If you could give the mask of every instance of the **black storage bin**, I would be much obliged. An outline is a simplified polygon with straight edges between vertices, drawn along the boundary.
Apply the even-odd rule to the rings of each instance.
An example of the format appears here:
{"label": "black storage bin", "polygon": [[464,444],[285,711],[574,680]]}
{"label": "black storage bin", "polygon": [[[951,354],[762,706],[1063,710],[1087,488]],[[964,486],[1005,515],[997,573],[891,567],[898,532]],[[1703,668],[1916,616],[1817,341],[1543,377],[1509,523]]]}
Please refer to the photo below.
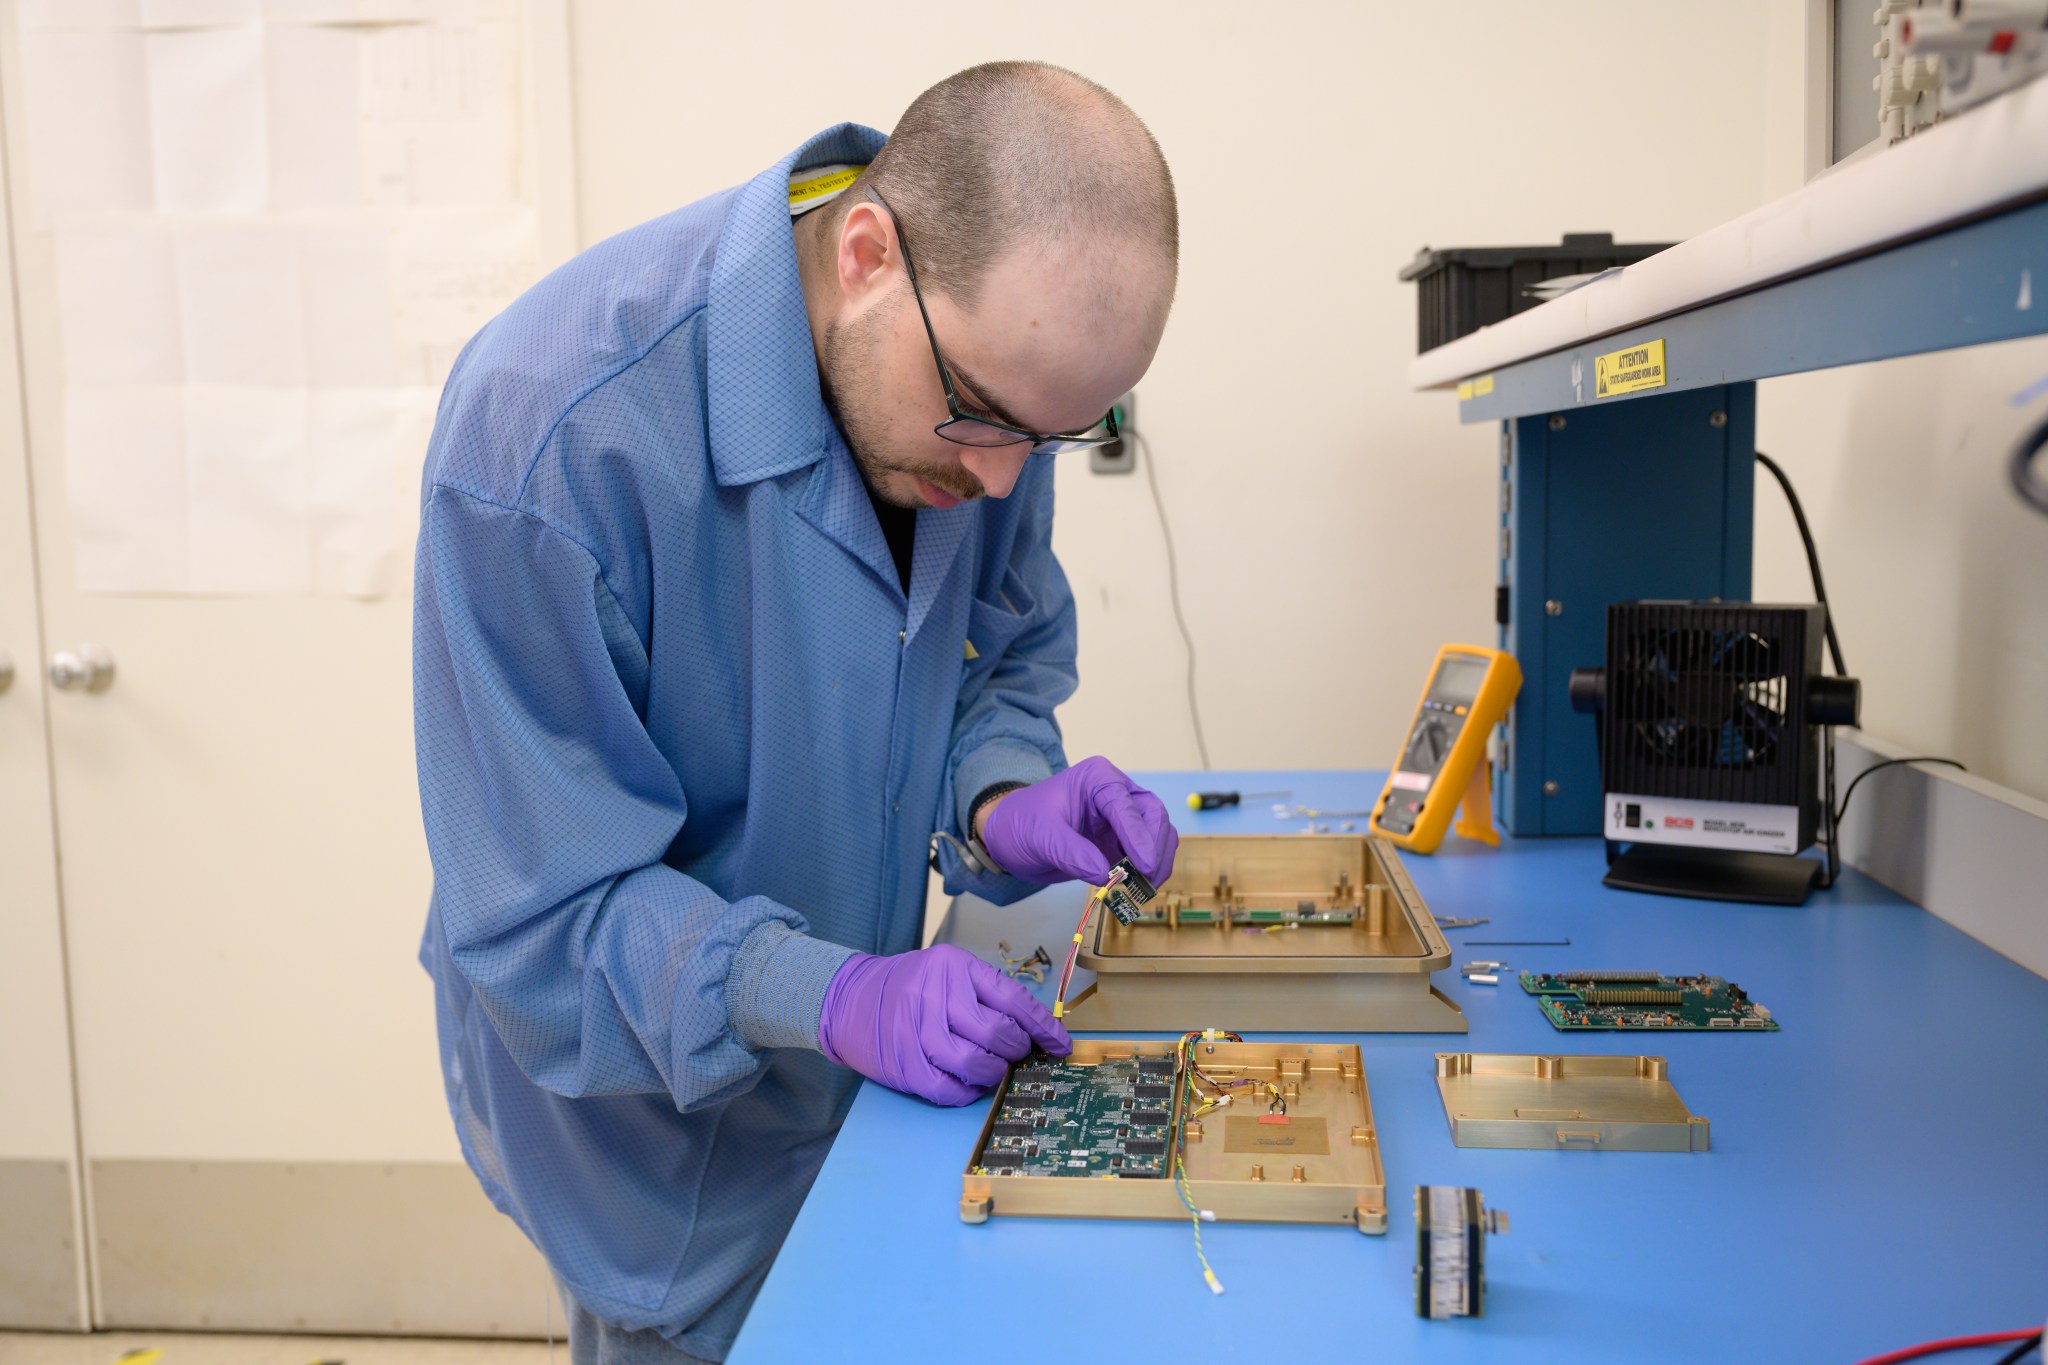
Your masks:
{"label": "black storage bin", "polygon": [[1418,351],[1426,351],[1541,303],[1528,288],[1539,281],[1631,265],[1666,248],[1670,243],[1615,245],[1611,233],[1570,233],[1556,246],[1424,249],[1399,274],[1400,279],[1418,284]]}

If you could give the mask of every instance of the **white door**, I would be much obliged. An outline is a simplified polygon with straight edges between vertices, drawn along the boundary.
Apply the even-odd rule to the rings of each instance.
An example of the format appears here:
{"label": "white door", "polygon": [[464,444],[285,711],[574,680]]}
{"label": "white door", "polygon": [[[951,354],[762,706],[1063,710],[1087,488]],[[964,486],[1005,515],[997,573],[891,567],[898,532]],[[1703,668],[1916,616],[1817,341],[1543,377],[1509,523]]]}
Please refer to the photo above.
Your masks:
{"label": "white door", "polygon": [[[0,1050],[0,1085],[32,1070],[37,1124],[18,1136],[0,1119],[0,1153],[73,1150],[47,816],[38,794],[54,790],[96,1325],[124,1327],[539,1335],[550,1307],[541,1260],[487,1201],[459,1160],[437,1067],[430,985],[414,959],[430,884],[411,754],[409,550],[426,419],[422,415],[386,490],[407,565],[393,591],[371,600],[305,596],[163,596],[80,592],[65,445],[66,410],[54,233],[39,226],[24,115],[23,46],[9,6],[0,6],[0,69],[40,601],[47,650],[37,649],[21,513],[20,422],[0,410],[0,646],[17,655],[17,683],[0,698],[0,884],[0,998],[34,1005],[33,1033],[53,1041],[27,1058]],[[49,693],[48,746],[54,782],[41,778],[40,654],[91,645],[114,667],[110,686]]]}
{"label": "white door", "polygon": [[[44,649],[39,624],[12,289],[0,289],[0,1098],[0,1324],[0,1328],[82,1329],[88,1321],[81,1236],[80,1181],[45,719]],[[6,259],[7,223],[0,219],[0,263]]]}

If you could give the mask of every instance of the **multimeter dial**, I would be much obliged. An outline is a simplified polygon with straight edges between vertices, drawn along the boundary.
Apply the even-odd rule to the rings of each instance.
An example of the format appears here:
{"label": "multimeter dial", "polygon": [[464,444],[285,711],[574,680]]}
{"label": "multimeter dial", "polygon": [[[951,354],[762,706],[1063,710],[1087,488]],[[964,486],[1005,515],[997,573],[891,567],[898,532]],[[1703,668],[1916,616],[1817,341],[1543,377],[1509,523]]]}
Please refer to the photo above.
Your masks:
{"label": "multimeter dial", "polygon": [[1477,646],[1447,645],[1440,649],[1400,750],[1368,826],[1400,848],[1425,854],[1436,850],[1457,811],[1457,832],[1466,837],[1494,845],[1499,841],[1490,819],[1490,769],[1485,751],[1493,728],[1504,720],[1522,680],[1516,660],[1502,652]]}
{"label": "multimeter dial", "polygon": [[1485,658],[1452,654],[1445,657],[1438,667],[1416,717],[1377,821],[1391,833],[1411,833],[1419,819],[1439,770],[1455,748],[1488,667]]}

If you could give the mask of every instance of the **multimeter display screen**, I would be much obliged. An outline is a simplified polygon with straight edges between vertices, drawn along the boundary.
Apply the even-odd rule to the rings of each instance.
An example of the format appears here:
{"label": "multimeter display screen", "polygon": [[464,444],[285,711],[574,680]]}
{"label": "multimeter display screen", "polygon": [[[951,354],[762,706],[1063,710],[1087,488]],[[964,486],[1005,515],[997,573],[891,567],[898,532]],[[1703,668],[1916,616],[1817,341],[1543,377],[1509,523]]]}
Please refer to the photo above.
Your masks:
{"label": "multimeter display screen", "polygon": [[1488,670],[1489,660],[1482,658],[1459,655],[1446,656],[1439,666],[1431,691],[1432,699],[1464,705],[1469,705],[1476,697]]}

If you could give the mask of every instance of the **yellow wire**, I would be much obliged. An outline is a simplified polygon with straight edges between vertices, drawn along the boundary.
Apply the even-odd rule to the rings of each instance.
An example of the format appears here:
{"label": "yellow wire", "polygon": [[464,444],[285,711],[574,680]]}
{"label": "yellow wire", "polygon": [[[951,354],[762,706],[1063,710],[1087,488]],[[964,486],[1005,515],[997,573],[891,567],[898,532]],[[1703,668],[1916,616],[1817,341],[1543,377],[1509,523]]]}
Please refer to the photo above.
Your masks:
{"label": "yellow wire", "polygon": [[1063,1018],[1066,989],[1070,985],[1073,965],[1083,941],[1086,927],[1096,907],[1106,894],[1107,888],[1102,887],[1095,890],[1084,910],[1084,915],[1073,936],[1067,964],[1064,970],[1052,1013],[1056,1020]]}
{"label": "yellow wire", "polygon": [[[1204,1279],[1214,1294],[1222,1294],[1224,1289],[1207,1260],[1200,1229],[1201,1223],[1199,1212],[1195,1208],[1181,1153],[1185,1123],[1191,1116],[1184,1116],[1182,1132],[1175,1134],[1174,1159],[1176,1180],[1185,1203],[1189,1208],[1196,1253],[1201,1266]],[[1193,1049],[1195,1039],[1191,1036],[1183,1040],[1185,1055],[1183,1059],[1184,1076],[1190,1096],[1195,1093],[1194,1082]]]}

